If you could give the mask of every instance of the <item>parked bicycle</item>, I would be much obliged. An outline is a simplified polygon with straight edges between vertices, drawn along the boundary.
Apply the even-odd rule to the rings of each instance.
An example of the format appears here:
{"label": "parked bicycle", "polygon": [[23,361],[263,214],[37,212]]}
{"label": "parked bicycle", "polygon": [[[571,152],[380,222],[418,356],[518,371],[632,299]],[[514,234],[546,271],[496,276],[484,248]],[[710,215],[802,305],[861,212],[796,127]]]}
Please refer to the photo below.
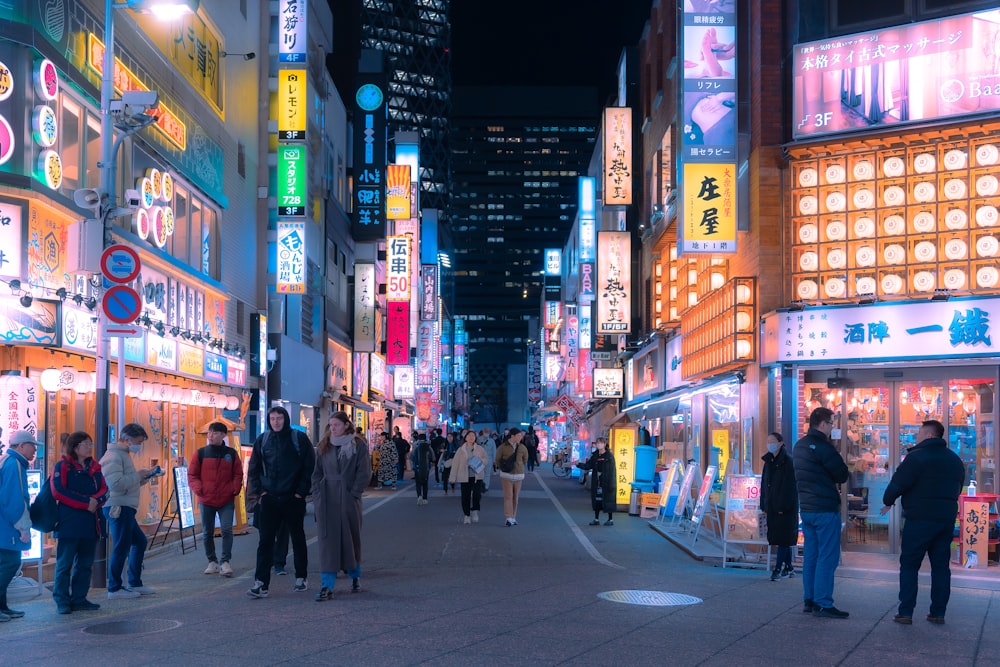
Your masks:
{"label": "parked bicycle", "polygon": [[565,478],[570,476],[572,471],[573,466],[570,460],[569,452],[566,450],[561,450],[555,453],[552,463],[553,472],[556,477]]}

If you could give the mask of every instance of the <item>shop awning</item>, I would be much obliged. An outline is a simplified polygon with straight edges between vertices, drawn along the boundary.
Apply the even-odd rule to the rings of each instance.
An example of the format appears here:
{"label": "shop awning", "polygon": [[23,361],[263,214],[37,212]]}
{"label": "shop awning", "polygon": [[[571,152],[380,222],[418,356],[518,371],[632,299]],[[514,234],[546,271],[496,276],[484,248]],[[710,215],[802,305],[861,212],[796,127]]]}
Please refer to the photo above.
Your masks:
{"label": "shop awning", "polygon": [[374,412],[376,408],[350,395],[339,392],[335,392],[332,398],[333,402],[343,404],[368,412]]}

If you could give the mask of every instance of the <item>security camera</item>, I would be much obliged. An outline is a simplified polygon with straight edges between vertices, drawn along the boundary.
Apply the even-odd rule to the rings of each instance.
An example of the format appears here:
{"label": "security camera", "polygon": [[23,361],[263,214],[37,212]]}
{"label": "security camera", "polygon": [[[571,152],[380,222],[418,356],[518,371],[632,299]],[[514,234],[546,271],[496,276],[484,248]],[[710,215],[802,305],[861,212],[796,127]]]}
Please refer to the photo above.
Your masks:
{"label": "security camera", "polygon": [[125,207],[131,209],[138,209],[141,205],[141,196],[137,189],[127,189],[124,194]]}
{"label": "security camera", "polygon": [[[154,108],[158,105],[158,91],[134,91],[127,91],[122,94],[122,101],[126,107],[130,107],[132,111],[145,111]],[[142,110],[137,108],[142,106]]]}

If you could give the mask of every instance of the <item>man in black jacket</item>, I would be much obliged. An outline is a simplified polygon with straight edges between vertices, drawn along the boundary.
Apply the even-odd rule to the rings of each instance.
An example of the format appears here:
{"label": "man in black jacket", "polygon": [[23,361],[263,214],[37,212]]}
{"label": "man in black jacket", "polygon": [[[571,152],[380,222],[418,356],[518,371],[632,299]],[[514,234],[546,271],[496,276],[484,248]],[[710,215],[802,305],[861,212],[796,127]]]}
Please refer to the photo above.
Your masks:
{"label": "man in black jacket", "polygon": [[311,478],[315,465],[315,450],[307,435],[291,429],[289,415],[283,407],[272,407],[268,412],[269,429],[255,441],[248,467],[247,496],[258,499],[257,510],[259,514],[259,541],[254,585],[246,592],[250,598],[266,598],[268,592],[276,534],[282,522],[287,525],[294,553],[295,581],[293,591],[305,592],[308,567],[307,550],[304,528],[306,497],[310,492]]}
{"label": "man in black jacket", "polygon": [[834,575],[840,559],[841,511],[841,497],[838,485],[847,481],[849,476],[848,467],[829,438],[834,424],[833,413],[829,408],[821,407],[813,410],[809,418],[809,431],[795,444],[793,457],[804,537],[803,568],[804,612],[827,618],[847,618],[849,613],[836,608],[833,603]]}
{"label": "man in black jacket", "polygon": [[938,420],[923,421],[917,436],[918,444],[908,450],[906,457],[897,468],[884,493],[882,515],[886,514],[901,496],[904,520],[900,558],[900,582],[898,614],[893,618],[898,624],[911,624],[918,591],[918,572],[926,552],[931,564],[931,601],[928,622],[943,624],[950,593],[950,568],[949,561],[959,497],[965,478],[965,468],[959,456],[951,450],[943,437],[945,428]]}

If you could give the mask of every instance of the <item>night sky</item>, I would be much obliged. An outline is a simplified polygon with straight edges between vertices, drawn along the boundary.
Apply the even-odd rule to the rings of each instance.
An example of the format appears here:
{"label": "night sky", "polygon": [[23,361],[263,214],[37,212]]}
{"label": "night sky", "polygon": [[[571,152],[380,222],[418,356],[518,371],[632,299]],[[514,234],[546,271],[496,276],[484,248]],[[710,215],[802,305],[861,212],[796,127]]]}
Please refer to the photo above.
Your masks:
{"label": "night sky", "polygon": [[598,86],[602,99],[613,92],[615,69],[623,48],[637,44],[650,11],[651,0],[504,0],[500,2],[484,2],[480,0],[451,0],[453,85],[521,84],[588,85]]}

